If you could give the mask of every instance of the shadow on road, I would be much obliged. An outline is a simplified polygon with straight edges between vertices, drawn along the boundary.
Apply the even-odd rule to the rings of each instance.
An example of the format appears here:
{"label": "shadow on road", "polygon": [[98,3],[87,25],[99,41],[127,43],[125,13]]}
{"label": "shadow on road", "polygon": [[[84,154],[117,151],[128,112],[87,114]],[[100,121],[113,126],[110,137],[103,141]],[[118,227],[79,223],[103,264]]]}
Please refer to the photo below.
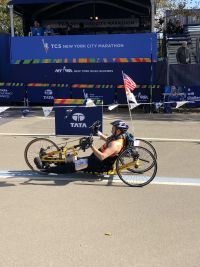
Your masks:
{"label": "shadow on road", "polygon": [[16,185],[11,183],[5,182],[0,182],[0,188],[7,187],[14,186]]}
{"label": "shadow on road", "polygon": [[[21,171],[9,171],[1,172],[0,175],[0,179],[5,178],[9,180],[9,182],[13,180],[13,181],[17,179],[20,183],[22,185],[35,185],[56,186],[63,186],[68,184],[72,182],[80,182],[82,185],[90,183],[89,184],[100,181],[105,181],[104,186],[109,186],[113,185],[113,176],[95,175],[84,173],[61,174],[46,174],[34,172],[32,171],[23,170]],[[4,182],[0,182],[0,188],[2,186],[16,185],[14,184],[9,183],[2,181]],[[51,184],[47,182],[55,182]],[[42,183],[42,182],[46,182],[47,183]]]}

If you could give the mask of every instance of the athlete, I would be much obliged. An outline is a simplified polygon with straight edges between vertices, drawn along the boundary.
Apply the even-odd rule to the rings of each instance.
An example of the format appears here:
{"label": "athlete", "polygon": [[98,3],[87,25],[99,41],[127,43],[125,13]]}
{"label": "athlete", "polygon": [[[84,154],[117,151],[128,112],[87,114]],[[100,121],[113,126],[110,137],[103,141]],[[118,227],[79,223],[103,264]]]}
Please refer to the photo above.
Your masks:
{"label": "athlete", "polygon": [[[113,169],[113,165],[119,153],[124,149],[125,145],[125,138],[124,133],[128,130],[129,126],[124,121],[120,120],[116,120],[111,123],[112,127],[111,133],[113,133],[109,138],[99,131],[96,132],[100,138],[106,142],[98,150],[93,144],[93,138],[88,138],[89,145],[93,152],[90,156],[80,159],[84,160],[84,167],[81,169],[79,164],[79,170],[87,172],[105,172]],[[69,162],[52,167],[47,167],[43,166],[41,159],[37,156],[34,161],[38,169],[44,172],[53,173],[70,173],[78,171],[76,167],[76,162]],[[79,158],[77,162],[80,160]]]}

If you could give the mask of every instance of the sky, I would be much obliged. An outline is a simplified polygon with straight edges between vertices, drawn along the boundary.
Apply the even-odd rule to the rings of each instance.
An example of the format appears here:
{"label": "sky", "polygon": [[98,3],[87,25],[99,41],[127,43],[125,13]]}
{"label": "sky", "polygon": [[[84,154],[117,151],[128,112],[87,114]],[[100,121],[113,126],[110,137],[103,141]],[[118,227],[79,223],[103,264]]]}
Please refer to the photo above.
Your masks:
{"label": "sky", "polygon": [[188,6],[188,8],[193,7],[199,5],[200,7],[200,1],[196,0],[188,0],[187,8]]}

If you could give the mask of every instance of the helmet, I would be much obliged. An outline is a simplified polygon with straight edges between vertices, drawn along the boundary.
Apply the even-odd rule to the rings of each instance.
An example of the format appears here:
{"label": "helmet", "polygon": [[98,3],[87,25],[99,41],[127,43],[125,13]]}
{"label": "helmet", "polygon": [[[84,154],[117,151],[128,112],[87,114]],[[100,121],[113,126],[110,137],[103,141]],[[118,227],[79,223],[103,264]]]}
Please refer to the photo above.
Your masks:
{"label": "helmet", "polygon": [[122,130],[120,131],[125,132],[127,131],[129,127],[126,122],[125,122],[121,120],[116,120],[114,121],[110,124],[116,127],[116,129]]}

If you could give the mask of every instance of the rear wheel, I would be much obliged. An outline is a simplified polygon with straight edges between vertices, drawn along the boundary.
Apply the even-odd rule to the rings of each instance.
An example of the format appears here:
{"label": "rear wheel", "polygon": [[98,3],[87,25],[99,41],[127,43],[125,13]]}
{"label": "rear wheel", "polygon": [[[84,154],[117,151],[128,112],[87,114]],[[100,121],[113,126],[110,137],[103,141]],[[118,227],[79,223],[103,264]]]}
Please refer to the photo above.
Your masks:
{"label": "rear wheel", "polygon": [[136,141],[139,141],[138,147],[139,146],[143,147],[147,149],[154,155],[155,159],[157,159],[157,154],[156,150],[152,144],[148,141],[143,139],[136,139]]}
{"label": "rear wheel", "polygon": [[151,152],[145,148],[138,146],[136,147],[127,149],[120,155],[119,156],[116,162],[116,170],[119,177],[124,183],[130,186],[135,187],[141,187],[146,185],[150,183],[154,178],[157,172],[157,163],[155,158]]}
{"label": "rear wheel", "polygon": [[[48,139],[44,138],[36,138],[28,143],[25,149],[24,153],[24,157],[27,164],[30,169],[34,171],[40,171],[40,169],[36,167],[35,163],[34,162],[34,158],[38,157],[41,158],[45,155],[48,155],[48,153],[59,150],[59,147],[52,141]],[[52,163],[54,159],[61,159],[62,157],[63,156],[59,153],[54,156],[53,155],[52,162],[42,162],[44,166],[48,166]]]}

